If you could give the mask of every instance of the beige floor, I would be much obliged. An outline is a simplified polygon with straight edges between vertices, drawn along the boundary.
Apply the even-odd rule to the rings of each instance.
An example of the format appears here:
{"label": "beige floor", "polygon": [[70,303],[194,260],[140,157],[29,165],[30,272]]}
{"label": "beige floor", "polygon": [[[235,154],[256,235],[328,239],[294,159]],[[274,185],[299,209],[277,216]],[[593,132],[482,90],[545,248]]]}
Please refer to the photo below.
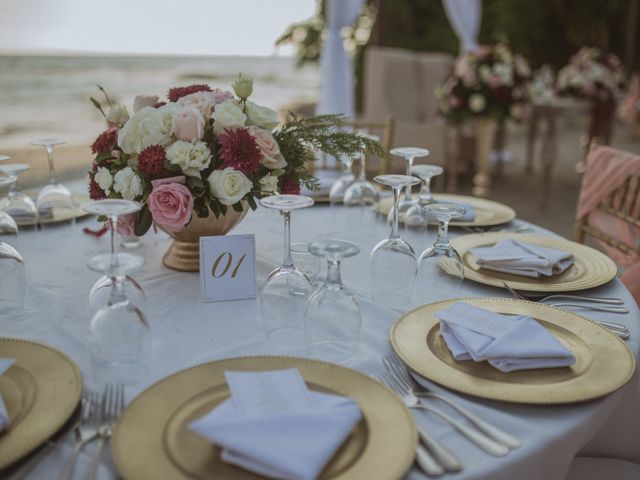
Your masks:
{"label": "beige floor", "polygon": [[[544,212],[538,208],[540,187],[539,168],[531,175],[525,174],[524,169],[526,141],[525,129],[521,127],[510,128],[508,139],[508,149],[512,157],[511,161],[504,163],[504,172],[501,178],[494,178],[492,198],[513,207],[520,218],[533,222],[569,238],[572,238],[575,209],[581,178],[574,168],[576,162],[580,157],[579,137],[584,131],[584,124],[580,122],[559,124],[558,145],[558,154],[548,200],[548,207]],[[57,176],[61,180],[83,177],[90,167],[92,156],[88,145],[63,145],[56,148],[55,153]],[[23,149],[4,150],[0,153],[11,155],[13,162],[22,162],[30,164],[32,168],[20,177],[21,186],[26,189],[45,182],[47,177],[46,156],[42,148],[28,146]],[[640,139],[631,139],[626,128],[622,125],[617,125],[612,144],[619,148],[640,153]],[[460,192],[470,193],[470,178],[462,178]],[[435,183],[435,189],[441,188],[439,183]]]}

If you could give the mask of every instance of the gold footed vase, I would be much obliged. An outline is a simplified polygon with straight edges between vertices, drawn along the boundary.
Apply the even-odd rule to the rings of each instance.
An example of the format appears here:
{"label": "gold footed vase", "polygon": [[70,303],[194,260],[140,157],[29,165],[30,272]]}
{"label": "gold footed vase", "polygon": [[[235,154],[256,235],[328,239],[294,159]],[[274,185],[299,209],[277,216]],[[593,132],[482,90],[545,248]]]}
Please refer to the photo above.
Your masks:
{"label": "gold footed vase", "polygon": [[199,261],[199,237],[206,236],[226,235],[237,224],[243,219],[247,212],[248,208],[246,206],[242,212],[237,212],[229,207],[226,215],[216,218],[214,214],[209,209],[209,216],[205,218],[198,217],[194,212],[191,220],[188,225],[178,232],[166,232],[175,239],[164,255],[162,261],[165,266],[174,270],[186,272],[198,272],[200,264]]}

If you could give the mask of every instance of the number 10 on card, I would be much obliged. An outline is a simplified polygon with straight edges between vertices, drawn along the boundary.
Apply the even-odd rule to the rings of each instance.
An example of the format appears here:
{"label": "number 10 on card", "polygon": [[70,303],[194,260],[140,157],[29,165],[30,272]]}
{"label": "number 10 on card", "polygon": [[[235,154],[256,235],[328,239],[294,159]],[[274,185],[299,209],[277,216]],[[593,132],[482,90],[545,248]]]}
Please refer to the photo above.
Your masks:
{"label": "number 10 on card", "polygon": [[255,243],[255,235],[228,235],[218,236],[200,237],[200,277],[203,302],[209,302],[255,298],[256,292]]}

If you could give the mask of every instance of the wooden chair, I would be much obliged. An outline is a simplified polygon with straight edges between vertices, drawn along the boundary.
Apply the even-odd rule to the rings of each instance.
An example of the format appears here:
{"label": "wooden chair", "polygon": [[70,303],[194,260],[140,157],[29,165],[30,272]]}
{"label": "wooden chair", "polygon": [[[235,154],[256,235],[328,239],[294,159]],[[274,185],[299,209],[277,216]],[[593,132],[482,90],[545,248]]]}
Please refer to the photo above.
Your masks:
{"label": "wooden chair", "polygon": [[[351,125],[354,130],[363,131],[369,134],[378,136],[382,145],[387,152],[392,148],[393,144],[394,130],[395,124],[393,116],[389,115],[384,122],[361,120],[354,121]],[[376,172],[376,174],[384,174],[389,172],[390,166],[388,159],[378,159],[378,165],[372,164],[373,159],[370,155],[367,159],[367,170],[370,172]]]}

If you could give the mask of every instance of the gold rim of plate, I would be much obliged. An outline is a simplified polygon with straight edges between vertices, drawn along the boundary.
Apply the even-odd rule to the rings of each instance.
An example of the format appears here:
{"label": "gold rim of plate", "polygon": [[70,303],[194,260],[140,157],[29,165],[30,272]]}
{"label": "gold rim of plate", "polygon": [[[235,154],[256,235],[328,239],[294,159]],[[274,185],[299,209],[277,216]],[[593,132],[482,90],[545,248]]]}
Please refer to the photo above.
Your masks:
{"label": "gold rim of plate", "polygon": [[12,358],[17,361],[0,377],[0,391],[10,417],[8,430],[0,434],[0,469],[4,469],[22,458],[37,448],[57,432],[67,421],[77,408],[82,394],[83,384],[81,373],[77,366],[64,353],[42,344],[24,340],[9,338],[0,338],[0,358]]}
{"label": "gold rim of plate", "polygon": [[[503,281],[516,290],[523,290],[535,292],[563,292],[583,290],[596,287],[607,283],[617,276],[617,267],[615,262],[603,253],[588,246],[557,237],[505,232],[491,232],[465,235],[452,239],[451,244],[462,258],[464,265],[464,278],[480,283],[505,288]],[[574,264],[561,274],[548,277],[534,278],[481,269],[477,264],[475,257],[470,253],[471,249],[478,247],[487,247],[496,244],[499,240],[510,238],[521,241],[571,252],[574,256]]]}
{"label": "gold rim of plate", "polygon": [[[479,197],[450,194],[433,194],[434,199],[441,203],[451,202],[466,203],[470,205],[474,208],[477,217],[472,221],[460,221],[453,219],[449,225],[453,227],[484,227],[500,225],[511,221],[516,218],[516,213],[514,209],[504,204],[491,200]],[[380,200],[376,209],[380,213],[387,216],[393,204],[393,198],[388,197]],[[404,218],[400,217],[401,223]],[[419,198],[414,195],[415,200]]]}
{"label": "gold rim of plate", "polygon": [[[633,354],[624,342],[601,326],[586,318],[556,307],[522,300],[498,298],[461,298],[453,300],[438,302],[420,307],[408,313],[394,323],[390,336],[393,348],[408,367],[423,377],[443,386],[462,393],[484,398],[524,404],[559,404],[581,402],[601,397],[618,389],[627,383],[635,371],[636,362]],[[576,363],[570,367],[528,370],[504,373],[490,366],[487,362],[455,361],[440,334],[439,322],[434,313],[457,301],[461,301],[502,314],[529,315],[546,327],[558,340],[576,356]]]}
{"label": "gold rim of plate", "polygon": [[27,221],[18,219],[16,222],[18,226],[33,226],[38,223],[45,224],[49,224],[68,221],[74,219],[81,218],[90,215],[90,213],[84,210],[83,206],[91,201],[88,197],[72,195],[75,207],[72,212],[67,209],[62,209],[54,208],[52,211],[52,217],[48,218],[41,218],[39,222]]}
{"label": "gold rim of plate", "polygon": [[361,373],[333,364],[296,357],[262,356],[225,359],[204,364],[181,371],[154,384],[138,396],[123,413],[115,429],[112,441],[112,456],[121,476],[130,480],[152,478],[157,479],[254,479],[263,477],[219,461],[218,448],[188,429],[188,424],[206,413],[229,397],[223,371],[260,371],[290,368],[298,368],[308,386],[312,389],[350,397],[358,402],[363,418],[323,472],[320,478],[345,479],[359,479],[363,478],[392,479],[401,478],[410,468],[414,458],[417,436],[414,420],[403,402],[379,382]]}

